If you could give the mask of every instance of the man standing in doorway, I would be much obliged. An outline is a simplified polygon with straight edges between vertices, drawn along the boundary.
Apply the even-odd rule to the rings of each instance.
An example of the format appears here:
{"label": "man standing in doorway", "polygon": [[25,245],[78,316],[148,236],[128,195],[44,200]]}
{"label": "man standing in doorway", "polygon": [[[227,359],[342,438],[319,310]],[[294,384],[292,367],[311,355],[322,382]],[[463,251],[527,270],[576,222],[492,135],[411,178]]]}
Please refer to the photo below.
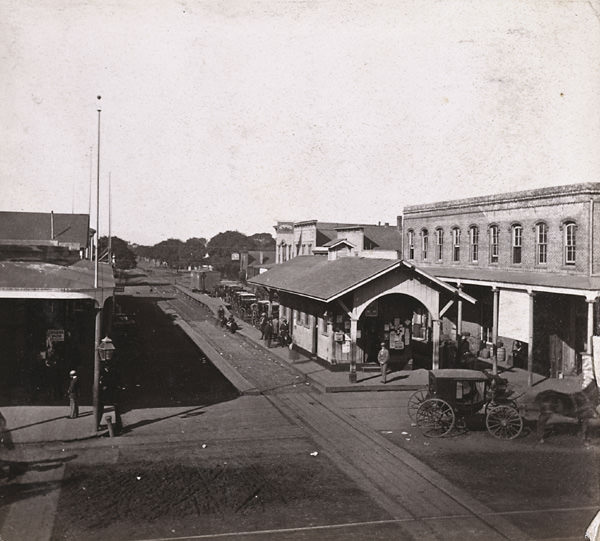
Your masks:
{"label": "man standing in doorway", "polygon": [[68,390],[68,393],[70,405],[70,414],[69,418],[73,419],[78,417],[79,409],[78,401],[79,399],[79,382],[77,374],[75,370],[71,370],[69,376],[70,374],[70,382]]}
{"label": "man standing in doorway", "polygon": [[378,361],[381,367],[381,382],[386,383],[388,365],[390,357],[390,355],[385,343],[386,342],[381,342],[381,348],[378,354]]}

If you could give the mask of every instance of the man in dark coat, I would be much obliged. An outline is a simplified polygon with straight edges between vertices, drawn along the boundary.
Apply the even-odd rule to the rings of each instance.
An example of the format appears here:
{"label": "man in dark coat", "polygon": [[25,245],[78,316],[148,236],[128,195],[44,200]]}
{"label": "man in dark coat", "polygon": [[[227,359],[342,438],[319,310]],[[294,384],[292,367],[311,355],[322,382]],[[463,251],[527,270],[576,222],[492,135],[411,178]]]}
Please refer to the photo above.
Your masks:
{"label": "man in dark coat", "polygon": [[69,418],[73,419],[78,417],[79,411],[79,380],[77,374],[75,370],[71,370],[69,376],[70,374],[70,381],[68,390],[68,394],[70,405],[70,413]]}

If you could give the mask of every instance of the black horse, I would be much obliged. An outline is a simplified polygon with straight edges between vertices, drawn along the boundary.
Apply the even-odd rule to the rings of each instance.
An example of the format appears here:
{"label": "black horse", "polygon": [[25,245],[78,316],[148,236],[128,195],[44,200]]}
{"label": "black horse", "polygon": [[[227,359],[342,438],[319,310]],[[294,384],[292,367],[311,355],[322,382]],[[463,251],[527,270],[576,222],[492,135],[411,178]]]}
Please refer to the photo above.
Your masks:
{"label": "black horse", "polygon": [[597,417],[596,408],[598,404],[599,395],[598,388],[596,381],[592,380],[583,390],[573,393],[565,393],[553,390],[547,390],[540,393],[535,397],[535,403],[540,407],[540,413],[537,424],[537,435],[540,443],[544,443],[544,433],[546,424],[552,415],[556,414],[576,419],[580,422],[580,434],[583,440],[586,441],[590,418]]}

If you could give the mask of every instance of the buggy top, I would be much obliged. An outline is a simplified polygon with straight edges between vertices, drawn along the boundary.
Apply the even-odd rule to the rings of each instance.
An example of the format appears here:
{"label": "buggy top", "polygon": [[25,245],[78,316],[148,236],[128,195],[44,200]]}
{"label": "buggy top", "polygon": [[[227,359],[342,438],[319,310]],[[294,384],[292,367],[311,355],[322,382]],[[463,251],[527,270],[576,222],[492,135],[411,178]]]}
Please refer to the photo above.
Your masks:
{"label": "buggy top", "polygon": [[465,369],[435,369],[428,371],[437,379],[444,379],[464,381],[487,381],[491,378],[485,373],[477,370]]}

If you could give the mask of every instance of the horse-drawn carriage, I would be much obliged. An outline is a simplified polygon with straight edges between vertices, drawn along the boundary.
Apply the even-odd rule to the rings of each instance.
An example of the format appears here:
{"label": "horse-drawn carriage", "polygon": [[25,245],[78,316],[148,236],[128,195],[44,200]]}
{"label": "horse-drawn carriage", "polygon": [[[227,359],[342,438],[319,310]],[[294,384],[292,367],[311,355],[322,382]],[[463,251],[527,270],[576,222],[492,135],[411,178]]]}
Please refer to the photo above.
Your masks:
{"label": "horse-drawn carriage", "polygon": [[524,427],[517,403],[510,396],[505,379],[481,371],[464,369],[438,369],[429,371],[429,383],[427,388],[417,391],[408,399],[408,413],[410,417],[427,437],[441,437],[449,433],[456,426],[464,425],[466,418],[473,416],[484,408],[486,428],[496,438],[509,440],[518,437]]}

